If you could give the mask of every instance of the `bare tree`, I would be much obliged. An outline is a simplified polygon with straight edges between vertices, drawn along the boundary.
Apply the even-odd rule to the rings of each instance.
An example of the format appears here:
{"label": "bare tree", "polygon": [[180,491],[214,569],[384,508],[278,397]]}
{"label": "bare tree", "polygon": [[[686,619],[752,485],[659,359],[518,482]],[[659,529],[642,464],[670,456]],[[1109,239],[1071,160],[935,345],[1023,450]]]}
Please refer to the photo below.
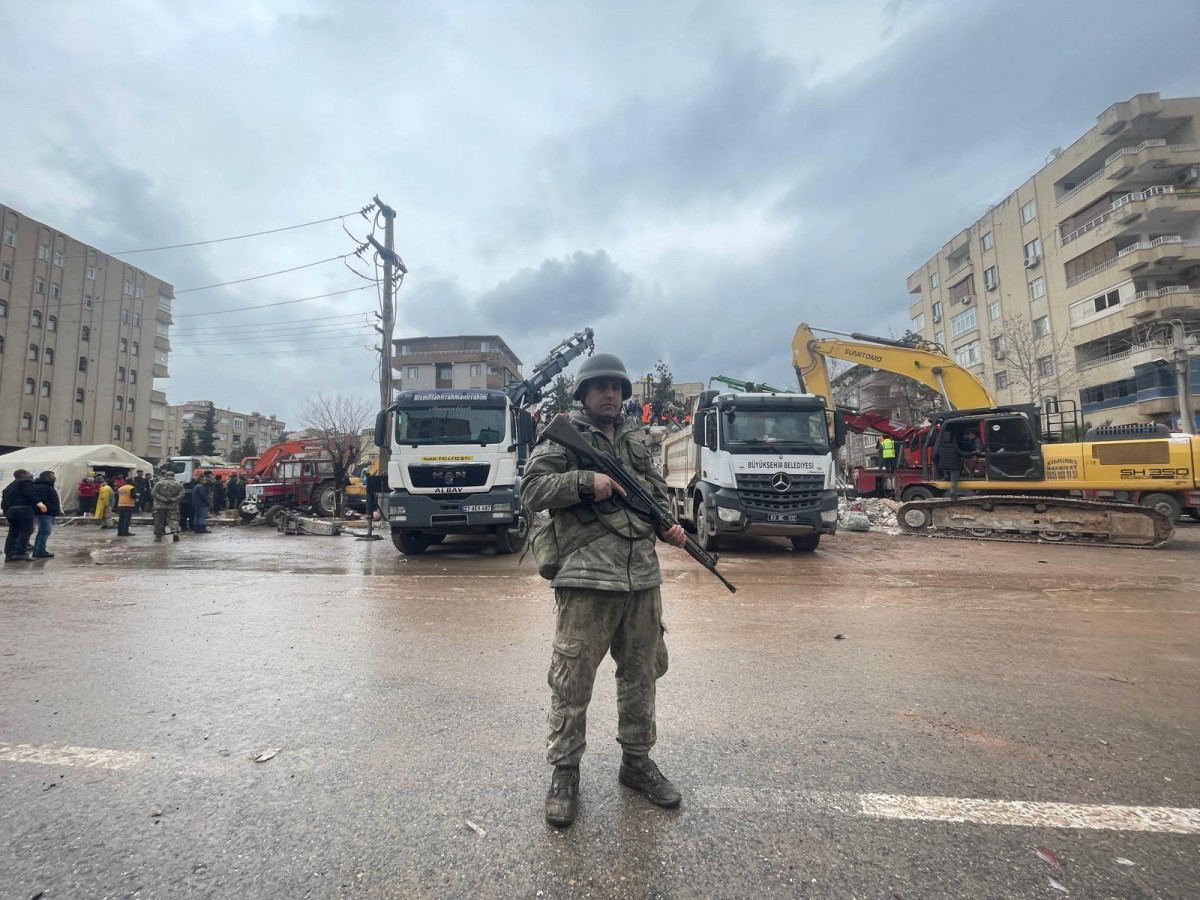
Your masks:
{"label": "bare tree", "polygon": [[321,442],[333,467],[336,487],[336,515],[340,517],[344,501],[344,486],[348,484],[349,474],[358,460],[361,448],[361,432],[374,420],[375,408],[371,402],[338,393],[330,396],[319,393],[306,399],[298,414],[299,423]]}
{"label": "bare tree", "polygon": [[999,339],[999,346],[992,348],[1003,353],[1011,390],[1019,397],[1039,405],[1049,398],[1060,398],[1077,388],[1078,375],[1073,356],[1073,346],[1068,335],[1056,335],[1046,326],[1039,326],[1024,315],[1018,314],[1006,317]]}

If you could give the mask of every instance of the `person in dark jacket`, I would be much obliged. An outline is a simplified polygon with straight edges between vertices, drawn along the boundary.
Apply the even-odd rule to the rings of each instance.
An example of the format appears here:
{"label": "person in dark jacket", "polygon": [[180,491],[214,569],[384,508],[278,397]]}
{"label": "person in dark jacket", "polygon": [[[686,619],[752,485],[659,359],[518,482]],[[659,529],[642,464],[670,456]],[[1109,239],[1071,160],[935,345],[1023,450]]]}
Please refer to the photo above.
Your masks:
{"label": "person in dark jacket", "polygon": [[0,494],[0,508],[8,522],[9,528],[5,543],[5,562],[27,561],[32,558],[29,552],[29,538],[33,531],[35,512],[45,511],[34,489],[31,472],[23,469],[16,469],[13,474],[14,481],[6,486]]}
{"label": "person in dark jacket", "polygon": [[33,549],[33,558],[53,558],[54,554],[47,551],[47,541],[53,529],[55,518],[63,515],[60,498],[55,487],[56,474],[52,471],[42,471],[33,483],[35,492],[41,504],[46,507],[45,511],[35,510],[34,516],[37,528]]}
{"label": "person in dark jacket", "polygon": [[193,533],[202,534],[207,532],[206,523],[211,497],[210,487],[211,479],[207,474],[192,488],[190,493],[192,505]]}
{"label": "person in dark jacket", "polygon": [[192,531],[194,518],[191,497],[191,492],[198,482],[194,476],[190,481],[183,485],[183,490],[180,496],[179,503],[180,525],[181,531]]}
{"label": "person in dark jacket", "polygon": [[940,442],[935,451],[935,464],[943,477],[948,477],[950,482],[950,499],[958,499],[958,485],[964,462],[964,453],[960,448],[955,436],[947,432],[943,432]]}
{"label": "person in dark jacket", "polygon": [[220,475],[214,475],[212,483],[210,487],[210,507],[214,516],[220,516],[224,509],[226,504],[227,494],[226,488]]}
{"label": "person in dark jacket", "polygon": [[229,509],[237,511],[245,499],[245,482],[236,474],[231,475],[226,490]]}

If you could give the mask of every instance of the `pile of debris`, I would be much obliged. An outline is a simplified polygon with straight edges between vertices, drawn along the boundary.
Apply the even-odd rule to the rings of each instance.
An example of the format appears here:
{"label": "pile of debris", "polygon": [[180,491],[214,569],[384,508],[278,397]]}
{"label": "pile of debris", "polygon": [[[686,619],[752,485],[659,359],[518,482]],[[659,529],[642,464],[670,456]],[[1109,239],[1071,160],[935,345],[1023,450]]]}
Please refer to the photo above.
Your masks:
{"label": "pile of debris", "polygon": [[839,501],[839,528],[849,531],[866,531],[875,528],[891,530],[897,527],[896,515],[899,505],[896,501],[885,498],[852,498],[842,497]]}

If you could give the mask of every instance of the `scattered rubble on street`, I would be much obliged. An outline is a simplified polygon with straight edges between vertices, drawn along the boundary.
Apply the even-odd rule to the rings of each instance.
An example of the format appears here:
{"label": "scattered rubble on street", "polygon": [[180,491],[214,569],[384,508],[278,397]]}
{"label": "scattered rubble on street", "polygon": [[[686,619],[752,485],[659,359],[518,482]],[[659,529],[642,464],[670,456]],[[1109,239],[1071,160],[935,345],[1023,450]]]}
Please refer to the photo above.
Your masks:
{"label": "scattered rubble on street", "polygon": [[886,498],[867,498],[842,496],[839,500],[839,528],[849,531],[866,531],[873,528],[896,534],[900,533],[896,518],[899,505],[896,501]]}

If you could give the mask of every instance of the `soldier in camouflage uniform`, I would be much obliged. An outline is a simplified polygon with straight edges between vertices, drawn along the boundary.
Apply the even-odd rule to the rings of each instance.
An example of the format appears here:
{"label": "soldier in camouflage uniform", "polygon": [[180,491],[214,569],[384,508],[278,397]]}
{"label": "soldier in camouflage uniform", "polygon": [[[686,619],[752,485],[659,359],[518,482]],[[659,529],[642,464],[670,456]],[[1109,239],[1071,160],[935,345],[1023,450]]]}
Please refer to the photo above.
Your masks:
{"label": "soldier in camouflage uniform", "polygon": [[154,541],[162,542],[165,532],[171,531],[174,543],[180,541],[180,518],[179,499],[184,489],[182,484],[174,479],[174,474],[168,469],[162,469],[155,480],[151,490],[153,505]]}
{"label": "soldier in camouflage uniform", "polygon": [[[583,469],[572,453],[556,443],[542,440],[532,453],[522,481],[521,500],[532,511],[549,510],[559,564],[553,579],[557,614],[549,681],[551,692],[547,761],[555,767],[545,805],[546,822],[561,828],[572,824],[578,809],[579,764],[586,747],[586,716],[597,668],[609,651],[617,664],[618,740],[624,750],[618,780],[661,807],[678,807],[682,796],[648,756],[656,740],[655,717],[656,680],[668,670],[660,591],[662,579],[656,553],[654,528],[612,497],[624,491],[605,474]],[[649,454],[640,440],[641,426],[622,414],[622,404],[633,391],[622,360],[610,354],[596,354],[581,366],[575,398],[584,408],[571,414],[571,422],[592,445],[617,456],[662,504],[667,500],[665,481],[652,467]],[[684,547],[686,535],[678,525],[656,536],[675,546]]]}

